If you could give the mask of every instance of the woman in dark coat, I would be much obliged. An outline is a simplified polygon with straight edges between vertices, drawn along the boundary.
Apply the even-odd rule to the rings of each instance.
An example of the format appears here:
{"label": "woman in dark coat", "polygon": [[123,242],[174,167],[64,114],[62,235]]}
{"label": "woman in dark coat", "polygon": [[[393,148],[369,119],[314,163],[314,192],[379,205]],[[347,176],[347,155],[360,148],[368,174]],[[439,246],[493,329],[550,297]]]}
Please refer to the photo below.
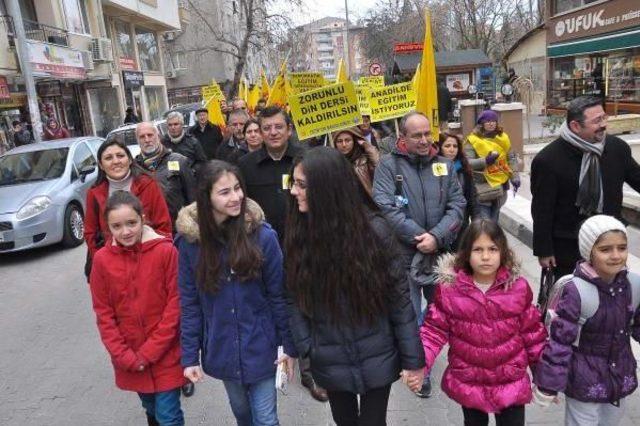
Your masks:
{"label": "woman in dark coat", "polygon": [[[385,426],[387,406],[391,385],[401,374],[406,378],[423,375],[424,355],[418,337],[415,316],[409,297],[409,289],[398,256],[393,255],[395,243],[392,230],[358,180],[351,164],[338,151],[328,147],[318,147],[308,151],[294,162],[293,175],[285,241],[287,284],[293,300],[292,332],[300,357],[310,357],[312,374],[316,382],[327,390],[334,420],[338,426],[360,424]],[[360,395],[360,408],[356,400]]]}
{"label": "woman in dark coat", "polygon": [[461,228],[452,248],[456,250],[459,244],[461,237],[471,221],[479,216],[480,213],[478,207],[476,190],[473,179],[473,173],[468,160],[463,149],[463,142],[461,136],[453,133],[445,132],[440,134],[438,147],[439,151],[439,155],[446,157],[454,162],[454,168],[467,203],[465,210]]}

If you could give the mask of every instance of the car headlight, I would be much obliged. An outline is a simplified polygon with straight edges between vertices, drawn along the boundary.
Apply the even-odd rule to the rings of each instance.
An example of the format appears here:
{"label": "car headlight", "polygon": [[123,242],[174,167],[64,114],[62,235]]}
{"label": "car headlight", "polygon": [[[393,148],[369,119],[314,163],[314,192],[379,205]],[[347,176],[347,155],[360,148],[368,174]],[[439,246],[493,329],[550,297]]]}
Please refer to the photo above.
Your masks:
{"label": "car headlight", "polygon": [[33,198],[22,207],[19,210],[16,215],[16,220],[24,220],[40,214],[50,206],[52,202],[48,196],[38,196]]}

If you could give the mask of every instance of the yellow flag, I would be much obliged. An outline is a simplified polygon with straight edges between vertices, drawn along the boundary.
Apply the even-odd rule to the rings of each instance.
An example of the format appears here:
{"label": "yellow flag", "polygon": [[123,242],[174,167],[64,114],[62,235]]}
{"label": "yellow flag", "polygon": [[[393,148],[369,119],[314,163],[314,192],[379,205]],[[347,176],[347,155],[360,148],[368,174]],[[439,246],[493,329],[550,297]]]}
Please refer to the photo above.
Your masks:
{"label": "yellow flag", "polygon": [[242,77],[238,85],[238,90],[237,97],[247,102],[247,92],[246,81],[244,77]]}
{"label": "yellow flag", "polygon": [[264,71],[264,69],[261,69],[261,82],[260,93],[260,97],[266,100],[269,98],[270,90],[270,88],[268,80]]}
{"label": "yellow flag", "polygon": [[430,121],[434,140],[437,140],[439,133],[439,123],[438,108],[437,87],[435,58],[431,28],[430,13],[428,9],[425,9],[425,33],[422,57],[420,68],[420,73],[417,79],[417,99],[416,110],[426,115]]}
{"label": "yellow flag", "polygon": [[219,100],[211,96],[206,102],[205,106],[208,111],[209,121],[214,124],[219,126],[222,128],[226,127],[224,116],[222,113]]}
{"label": "yellow flag", "polygon": [[254,112],[260,98],[260,92],[261,94],[260,88],[256,83],[249,92],[247,104],[248,107],[251,112]]}
{"label": "yellow flag", "polygon": [[420,72],[420,68],[421,64],[419,63],[417,66],[415,73],[412,79],[412,83],[415,91],[417,92],[417,84],[419,80]]}
{"label": "yellow flag", "polygon": [[347,73],[346,67],[343,59],[340,59],[339,63],[338,64],[338,68],[336,74],[336,83],[341,83],[349,81],[349,77]]}
{"label": "yellow flag", "polygon": [[283,108],[287,105],[287,93],[286,64],[286,60],[282,63],[280,71],[273,84],[267,104],[267,106],[276,105]]}

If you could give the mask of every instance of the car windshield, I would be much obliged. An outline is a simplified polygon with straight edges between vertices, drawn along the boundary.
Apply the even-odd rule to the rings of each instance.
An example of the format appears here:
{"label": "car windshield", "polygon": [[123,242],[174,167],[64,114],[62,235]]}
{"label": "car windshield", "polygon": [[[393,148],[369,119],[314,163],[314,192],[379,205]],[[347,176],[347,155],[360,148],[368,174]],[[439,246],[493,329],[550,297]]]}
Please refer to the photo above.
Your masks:
{"label": "car windshield", "polygon": [[109,142],[115,139],[117,139],[123,142],[128,146],[133,145],[138,145],[136,137],[136,131],[135,127],[133,128],[120,131],[115,131],[109,134],[105,140]]}
{"label": "car windshield", "polygon": [[59,148],[55,149],[51,149],[11,154],[0,157],[0,186],[5,186],[36,181],[55,179],[60,177],[64,172],[69,149],[67,148]]}

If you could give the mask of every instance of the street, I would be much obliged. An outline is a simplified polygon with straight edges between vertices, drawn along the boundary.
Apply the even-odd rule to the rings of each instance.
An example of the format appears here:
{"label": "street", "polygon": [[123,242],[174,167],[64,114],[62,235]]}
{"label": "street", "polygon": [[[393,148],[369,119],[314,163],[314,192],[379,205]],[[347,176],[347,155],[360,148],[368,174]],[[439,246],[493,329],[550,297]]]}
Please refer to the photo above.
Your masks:
{"label": "street", "polygon": [[[0,340],[2,347],[0,353],[1,389],[3,396],[0,402],[0,424],[10,426],[101,425],[145,425],[146,420],[136,394],[115,389],[111,364],[98,335],[87,286],[82,271],[85,258],[85,246],[67,250],[55,246],[37,250],[0,256]],[[445,356],[441,355],[433,371],[434,396],[426,400],[416,398],[400,383],[394,384],[389,405],[388,421],[389,425],[462,425],[462,414],[458,405],[446,397],[438,387],[445,364]],[[203,383],[197,385],[195,395],[183,402],[187,425],[235,425],[221,382],[208,376]],[[297,381],[290,385],[286,395],[279,395],[279,416],[282,425],[332,425],[329,405],[314,401]],[[561,425],[563,418],[563,404],[544,410],[530,405],[527,409],[528,424]],[[526,246],[510,237],[512,247],[523,263],[523,271],[537,293],[537,263]],[[637,391],[630,399],[624,425],[640,424],[640,405]]]}

